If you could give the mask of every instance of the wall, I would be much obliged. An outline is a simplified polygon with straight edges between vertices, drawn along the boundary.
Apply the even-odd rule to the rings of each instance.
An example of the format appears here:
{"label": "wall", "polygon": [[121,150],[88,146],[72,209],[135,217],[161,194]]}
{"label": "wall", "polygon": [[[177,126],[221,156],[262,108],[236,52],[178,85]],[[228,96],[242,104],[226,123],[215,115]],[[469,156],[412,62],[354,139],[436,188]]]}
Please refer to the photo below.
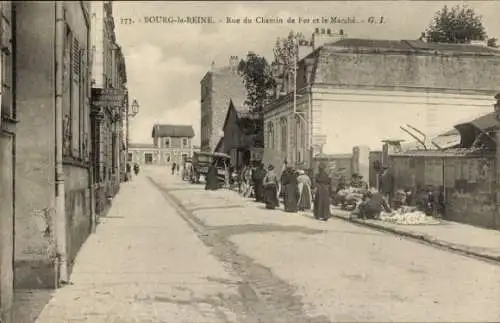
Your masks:
{"label": "wall", "polygon": [[55,189],[54,138],[55,120],[54,97],[54,32],[55,12],[54,3],[30,2],[16,2],[17,15],[16,19],[17,55],[16,64],[17,118],[22,121],[17,125],[16,179],[15,262],[15,287],[55,287],[54,240],[54,197]]}
{"label": "wall", "polygon": [[394,89],[405,87],[418,89],[422,91],[435,89],[441,92],[448,89],[457,93],[461,91],[491,91],[490,95],[495,95],[498,91],[498,84],[500,84],[500,56],[458,56],[454,54],[446,56],[440,55],[421,55],[398,53],[377,54],[372,50],[368,50],[363,53],[339,53],[346,50],[324,47],[321,53],[324,59],[320,59],[320,65],[316,71],[315,82],[325,84],[347,86],[361,86]]}
{"label": "wall", "polygon": [[201,90],[201,98],[200,103],[201,116],[200,125],[201,129],[200,133],[201,151],[205,151],[207,152],[212,151],[215,147],[210,147],[210,139],[212,131],[212,109],[213,105],[212,92],[212,73],[208,72],[200,82]]}
{"label": "wall", "polygon": [[[301,117],[293,115],[293,103],[285,100],[274,109],[265,112],[264,119],[264,144],[266,149],[278,151],[285,154],[287,160],[290,165],[304,166],[309,164],[309,137],[308,130],[309,119],[308,115],[309,99],[309,95],[303,95],[297,100],[296,105],[297,110]],[[284,139],[280,127],[282,120],[286,120],[287,127]],[[285,140],[287,148],[283,149],[282,144]],[[272,124],[273,133],[269,130]]]}
{"label": "wall", "polygon": [[395,189],[406,188],[404,187],[414,188],[417,194],[427,185],[434,187],[445,186],[446,209],[445,219],[475,225],[488,228],[495,228],[496,205],[495,188],[495,161],[493,156],[479,157],[448,156],[444,157],[431,157],[391,156],[393,165],[396,184]]}
{"label": "wall", "polygon": [[415,92],[351,90],[327,88],[315,88],[313,95],[313,136],[326,135],[326,143],[323,147],[323,152],[328,154],[349,152],[354,145],[364,145],[372,149],[380,149],[381,140],[390,139],[399,139],[414,140],[401,130],[400,126],[409,123],[413,126],[428,134],[434,134],[448,130],[458,123],[491,112],[492,106],[491,97],[476,95],[441,94],[421,93]]}
{"label": "wall", "polygon": [[68,234],[67,247],[69,266],[72,267],[75,258],[79,250],[83,243],[89,235],[91,231],[90,194],[89,186],[88,169],[76,167],[69,165],[64,165],[65,197],[65,201],[66,221]]}
{"label": "wall", "polygon": [[379,172],[375,169],[373,165],[377,160],[382,166],[382,151],[370,151],[369,156],[369,164],[370,164],[368,181],[371,188],[372,187],[378,187],[378,176]]}
{"label": "wall", "polygon": [[93,64],[92,69],[92,80],[94,81],[93,86],[99,88],[104,87],[104,50],[103,44],[104,32],[104,9],[102,1],[91,1],[91,13],[92,43]]}
{"label": "wall", "polygon": [[12,28],[13,24],[12,17],[12,9],[10,1],[3,1],[0,5],[0,30],[2,30],[2,44],[7,45],[0,50],[0,83],[1,87],[0,94],[0,138],[0,165],[2,165],[0,171],[0,226],[0,321],[6,323],[12,323],[13,279],[14,226],[15,206],[14,178],[15,172],[14,164],[15,152],[15,124],[10,119],[15,119],[15,106],[13,100],[14,91],[13,84],[13,50]]}
{"label": "wall", "polygon": [[202,125],[205,124],[205,129],[211,129],[208,133],[209,139],[205,138],[207,134],[202,135],[202,151],[213,151],[222,136],[220,134],[222,131],[227,113],[230,100],[232,100],[235,106],[242,106],[246,98],[246,90],[244,86],[242,78],[235,72],[229,71],[228,67],[223,70],[212,72],[211,81],[209,76],[202,82],[202,89],[205,84],[211,90],[202,103]]}

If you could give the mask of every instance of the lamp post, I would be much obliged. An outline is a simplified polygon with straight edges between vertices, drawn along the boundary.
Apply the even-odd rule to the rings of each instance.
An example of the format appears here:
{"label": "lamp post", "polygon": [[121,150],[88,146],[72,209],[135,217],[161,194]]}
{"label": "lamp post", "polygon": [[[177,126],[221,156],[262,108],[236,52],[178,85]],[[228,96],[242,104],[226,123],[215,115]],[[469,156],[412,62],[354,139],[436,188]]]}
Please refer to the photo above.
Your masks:
{"label": "lamp post", "polygon": [[133,118],[139,113],[139,109],[140,107],[138,102],[135,98],[130,106],[131,112],[130,114],[129,111],[129,107],[127,103],[126,110],[126,120],[127,124],[126,135],[126,154],[127,152],[126,159],[128,163],[128,159],[130,136],[129,134],[130,128],[129,124],[130,120],[129,118]]}

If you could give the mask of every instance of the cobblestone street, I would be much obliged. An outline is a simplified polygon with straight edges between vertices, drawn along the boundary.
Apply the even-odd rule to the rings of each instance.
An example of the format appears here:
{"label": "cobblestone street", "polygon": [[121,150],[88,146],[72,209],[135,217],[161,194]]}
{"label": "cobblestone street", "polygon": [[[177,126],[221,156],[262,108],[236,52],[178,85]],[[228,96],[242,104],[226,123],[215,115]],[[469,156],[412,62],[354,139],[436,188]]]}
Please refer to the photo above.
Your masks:
{"label": "cobblestone street", "polygon": [[500,266],[437,249],[395,236],[334,219],[327,222],[319,222],[302,215],[265,210],[262,205],[244,199],[234,192],[225,190],[206,192],[201,185],[191,185],[158,169],[146,169],[132,181],[123,185],[107,217],[103,218],[95,234],[90,236],[78,256],[70,285],[57,290],[39,317],[38,323],[77,322],[255,322],[440,321],[500,321],[499,289]]}

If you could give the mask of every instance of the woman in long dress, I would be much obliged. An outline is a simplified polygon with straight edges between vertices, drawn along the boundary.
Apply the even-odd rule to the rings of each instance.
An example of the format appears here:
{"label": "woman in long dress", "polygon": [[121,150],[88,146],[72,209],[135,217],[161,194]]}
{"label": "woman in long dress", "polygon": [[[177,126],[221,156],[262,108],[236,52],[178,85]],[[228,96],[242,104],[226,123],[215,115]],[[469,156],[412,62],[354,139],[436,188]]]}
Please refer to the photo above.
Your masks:
{"label": "woman in long dress", "polygon": [[297,206],[299,195],[298,189],[297,174],[292,167],[287,167],[282,176],[282,186],[284,190],[283,199],[284,197],[284,209],[286,212],[290,212],[294,213],[297,212]]}
{"label": "woman in long dress", "polygon": [[298,208],[300,212],[301,211],[310,210],[312,206],[311,184],[311,180],[304,170],[299,170],[299,176],[297,177],[299,194]]}
{"label": "woman in long dress", "polygon": [[326,171],[326,166],[324,163],[320,163],[319,167],[319,172],[315,178],[315,187],[314,210],[314,217],[319,220],[326,221],[331,216],[330,209],[330,195],[332,184],[331,179],[329,175]]}
{"label": "woman in long dress", "polygon": [[219,185],[219,181],[217,173],[217,169],[215,165],[215,163],[211,164],[208,170],[205,180],[206,181],[205,186],[205,190],[217,190]]}
{"label": "woman in long dress", "polygon": [[277,194],[277,190],[279,181],[277,176],[272,165],[269,165],[267,174],[265,176],[263,181],[264,191],[264,201],[267,209],[274,209],[279,206],[279,203]]}

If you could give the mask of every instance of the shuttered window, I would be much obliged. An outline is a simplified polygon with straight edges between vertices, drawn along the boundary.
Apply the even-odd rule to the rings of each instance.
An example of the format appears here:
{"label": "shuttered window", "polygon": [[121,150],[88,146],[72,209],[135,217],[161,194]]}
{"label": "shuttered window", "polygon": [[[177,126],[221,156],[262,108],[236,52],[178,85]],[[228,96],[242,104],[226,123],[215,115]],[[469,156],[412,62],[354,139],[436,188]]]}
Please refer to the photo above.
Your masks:
{"label": "shuttered window", "polygon": [[71,121],[72,143],[72,157],[80,157],[81,148],[80,144],[81,140],[80,135],[80,110],[81,106],[80,97],[80,47],[78,40],[74,37],[72,37],[71,60],[71,74],[72,72],[71,81]]}

